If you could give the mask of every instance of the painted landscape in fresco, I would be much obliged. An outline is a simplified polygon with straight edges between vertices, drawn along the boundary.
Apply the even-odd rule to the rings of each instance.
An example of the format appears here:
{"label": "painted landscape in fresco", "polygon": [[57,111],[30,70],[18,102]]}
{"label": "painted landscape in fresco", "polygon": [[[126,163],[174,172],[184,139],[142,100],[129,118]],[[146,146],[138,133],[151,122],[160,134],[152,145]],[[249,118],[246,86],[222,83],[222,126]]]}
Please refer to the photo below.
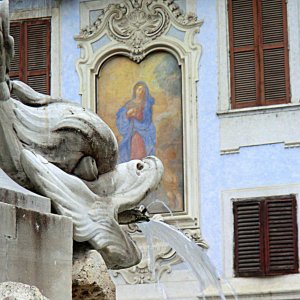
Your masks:
{"label": "painted landscape in fresco", "polygon": [[[171,54],[164,52],[155,52],[138,64],[123,56],[116,56],[106,61],[99,72],[98,81],[98,89],[97,112],[100,116],[113,130],[117,138],[119,146],[119,163],[134,159],[139,159],[148,155],[154,155],[160,158],[164,164],[165,170],[162,182],[158,190],[150,195],[151,199],[146,199],[145,205],[156,199],[166,204],[172,211],[177,212],[183,211],[184,205],[183,165],[182,110],[181,70],[176,60]],[[162,203],[157,202],[149,207],[149,212],[163,212],[167,211]]]}

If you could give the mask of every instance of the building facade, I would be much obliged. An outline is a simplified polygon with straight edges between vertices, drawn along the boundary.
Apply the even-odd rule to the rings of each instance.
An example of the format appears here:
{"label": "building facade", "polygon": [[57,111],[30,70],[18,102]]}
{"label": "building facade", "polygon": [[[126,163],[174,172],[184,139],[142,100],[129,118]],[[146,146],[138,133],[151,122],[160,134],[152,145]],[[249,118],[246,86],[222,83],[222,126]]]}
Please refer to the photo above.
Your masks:
{"label": "building facade", "polygon": [[[118,106],[108,99],[120,98],[120,93],[113,93],[106,86],[115,81],[114,89],[126,89],[114,76],[133,77],[127,88],[131,94],[132,86],[138,76],[148,83],[149,89],[157,99],[153,111],[158,140],[169,127],[159,120],[164,119],[181,132],[174,140],[181,139],[176,151],[171,147],[173,140],[162,148],[157,147],[157,154],[169,153],[165,162],[172,164],[166,185],[167,193],[160,193],[174,200],[174,215],[159,209],[166,221],[181,227],[200,244],[206,242],[209,246],[208,253],[220,275],[228,280],[241,299],[296,299],[300,298],[299,277],[299,247],[298,226],[299,222],[300,164],[300,103],[300,4],[298,0],[277,1],[214,0],[148,1],[150,6],[139,6],[144,1],[127,1],[125,6],[109,6],[112,1],[82,0],[45,1],[41,0],[23,1],[10,0],[11,20],[19,28],[20,40],[29,40],[16,51],[22,61],[27,60],[24,75],[12,74],[12,77],[48,76],[48,90],[53,95],[72,100],[99,113],[109,124],[115,113],[101,108]],[[127,272],[117,272],[112,275],[116,284],[118,299],[197,299],[200,295],[197,281],[169,250],[164,249],[159,255],[160,286],[153,279],[146,262],[141,266]],[[45,57],[49,59],[47,73],[30,68],[30,57],[26,59],[26,52],[34,53],[30,50],[30,29],[45,22],[50,29],[45,40]],[[145,37],[146,30],[133,41],[125,38],[128,28],[113,22],[114,13],[124,17],[141,10],[151,17],[149,23],[153,28],[153,35]],[[165,94],[155,87],[159,85],[158,74],[166,74],[161,81],[172,85],[171,75],[175,76],[175,86]],[[154,62],[147,62],[148,58],[169,62],[161,70],[157,66],[151,78],[147,77]],[[121,57],[133,63],[124,68],[123,73],[113,68],[113,63],[127,66],[125,61],[113,61]],[[143,71],[133,76],[135,65],[142,66]],[[225,294],[232,294],[228,286],[224,283]],[[154,9],[163,19],[155,19]],[[215,290],[207,289],[206,295],[214,294]],[[174,93],[176,85],[180,85],[179,94]],[[129,17],[126,24],[137,23]],[[170,119],[162,113],[172,112]],[[34,62],[38,61],[38,56],[33,56]],[[182,177],[172,176],[180,172]],[[179,119],[181,126],[174,125]],[[122,15],[124,7],[129,9]],[[159,98],[169,102],[168,106]],[[174,67],[172,59],[178,63]]]}

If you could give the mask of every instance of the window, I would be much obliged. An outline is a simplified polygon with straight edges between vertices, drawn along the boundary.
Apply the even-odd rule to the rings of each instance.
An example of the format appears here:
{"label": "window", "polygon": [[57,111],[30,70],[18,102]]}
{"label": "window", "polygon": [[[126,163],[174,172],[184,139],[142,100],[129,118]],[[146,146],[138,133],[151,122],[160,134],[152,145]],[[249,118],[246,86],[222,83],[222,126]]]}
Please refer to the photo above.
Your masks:
{"label": "window", "polygon": [[264,276],[298,273],[298,249],[297,232],[296,209],[296,200],[294,195],[288,195],[286,196],[281,196],[261,198],[243,199],[238,199],[233,202],[234,223],[234,263],[235,275],[239,277]]}
{"label": "window", "polygon": [[10,34],[14,37],[15,45],[15,56],[11,64],[10,71],[10,79],[19,79],[26,83],[37,91],[46,94],[50,94],[50,46],[51,24],[50,19],[29,19],[27,20],[23,20],[11,22],[10,27]]}
{"label": "window", "polygon": [[231,108],[239,108],[270,105],[286,103],[290,102],[289,72],[288,63],[287,9],[285,0],[228,0],[229,24],[230,61],[231,77]]}

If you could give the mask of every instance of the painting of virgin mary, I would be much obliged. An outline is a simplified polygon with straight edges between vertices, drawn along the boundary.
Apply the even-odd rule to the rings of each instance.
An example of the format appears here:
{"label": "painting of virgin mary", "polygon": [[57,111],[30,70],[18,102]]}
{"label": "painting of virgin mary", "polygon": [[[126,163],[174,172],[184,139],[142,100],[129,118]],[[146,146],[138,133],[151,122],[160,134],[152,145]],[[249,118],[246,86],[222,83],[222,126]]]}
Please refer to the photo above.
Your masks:
{"label": "painting of virgin mary", "polygon": [[161,51],[151,53],[141,62],[137,63],[124,56],[116,56],[111,58],[104,63],[99,72],[97,92],[98,92],[97,105],[97,111],[100,116],[111,128],[115,134],[118,142],[119,150],[118,164],[134,159],[142,159],[147,156],[156,155],[164,164],[164,176],[159,188],[148,195],[143,203],[146,207],[156,199],[161,200],[150,206],[152,213],[167,212],[166,205],[174,212],[180,212],[184,210],[183,128],[182,99],[182,72],[177,60],[172,54]]}
{"label": "painting of virgin mary", "polygon": [[122,137],[122,139],[119,145],[119,156],[118,163],[126,162],[133,159],[141,159],[150,155],[155,155],[156,135],[156,130],[152,120],[152,107],[154,104],[154,99],[150,94],[149,89],[146,83],[141,81],[138,81],[133,88],[131,99],[124,104],[118,111],[116,115],[116,125],[118,130]]}

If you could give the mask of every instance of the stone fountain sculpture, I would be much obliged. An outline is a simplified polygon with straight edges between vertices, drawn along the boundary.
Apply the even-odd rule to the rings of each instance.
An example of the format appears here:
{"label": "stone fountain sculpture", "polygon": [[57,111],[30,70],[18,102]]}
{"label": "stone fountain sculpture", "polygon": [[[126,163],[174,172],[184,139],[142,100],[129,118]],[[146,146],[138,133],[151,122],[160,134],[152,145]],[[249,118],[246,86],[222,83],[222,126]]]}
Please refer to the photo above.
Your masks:
{"label": "stone fountain sculpture", "polygon": [[[53,206],[57,213],[72,218],[74,230],[74,240],[80,242],[89,242],[93,248],[99,251],[108,267],[114,269],[126,268],[137,264],[141,257],[140,252],[133,241],[122,229],[119,224],[123,224],[147,219],[143,212],[136,209],[147,193],[156,187],[160,181],[163,171],[162,161],[155,157],[148,157],[142,160],[133,160],[127,163],[117,165],[118,148],[116,139],[112,131],[96,114],[77,105],[69,102],[36,92],[24,83],[19,81],[11,81],[9,77],[9,66],[14,54],[14,45],[13,38],[9,35],[8,0],[0,1],[0,159],[0,168],[16,182],[25,188],[50,198]],[[17,96],[18,100],[12,98],[11,93]]]}

